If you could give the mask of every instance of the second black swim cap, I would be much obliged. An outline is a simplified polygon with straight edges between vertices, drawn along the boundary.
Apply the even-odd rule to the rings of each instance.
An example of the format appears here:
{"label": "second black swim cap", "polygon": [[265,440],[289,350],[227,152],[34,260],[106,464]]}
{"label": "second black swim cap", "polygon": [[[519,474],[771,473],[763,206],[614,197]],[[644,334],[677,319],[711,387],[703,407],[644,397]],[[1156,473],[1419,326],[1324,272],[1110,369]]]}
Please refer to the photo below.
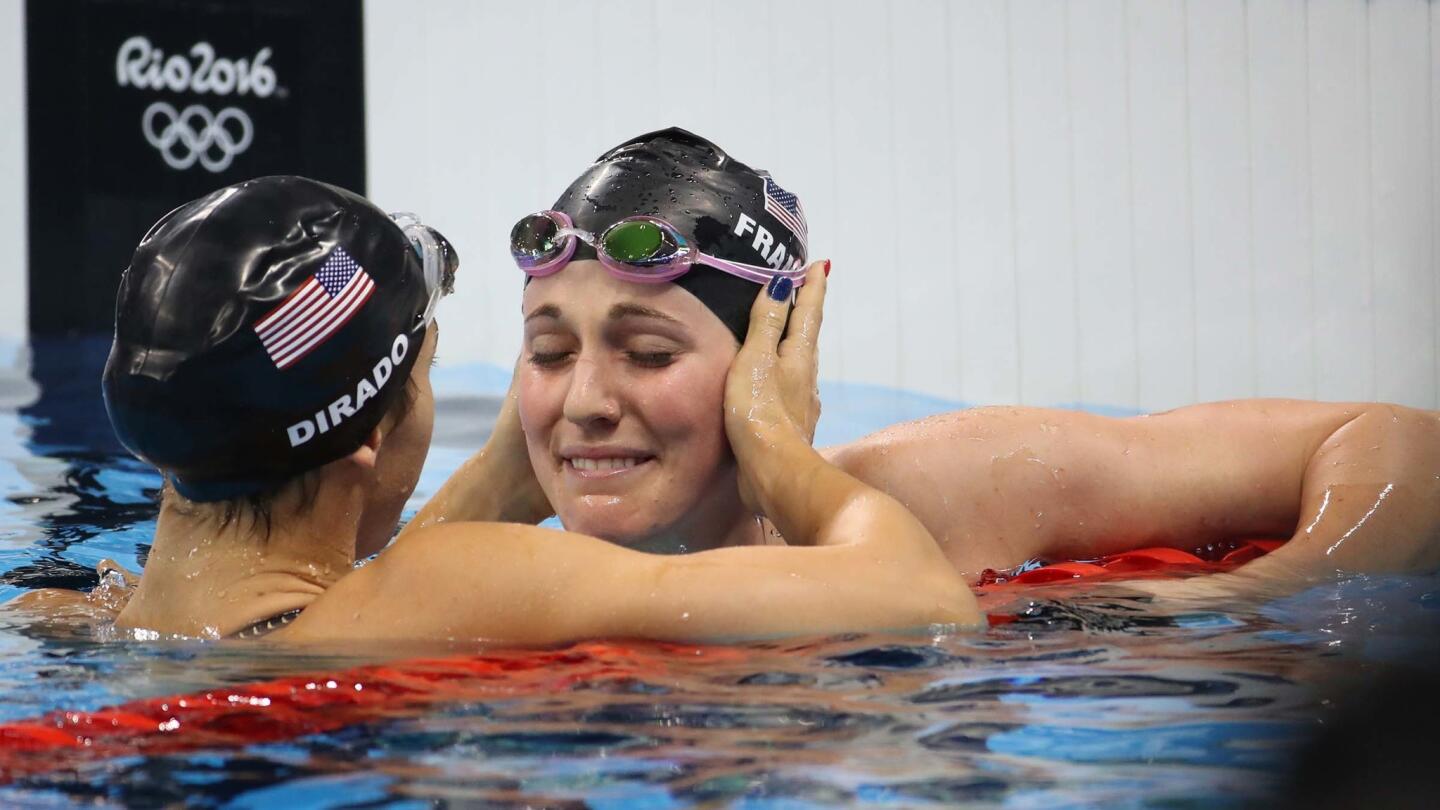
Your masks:
{"label": "second black swim cap", "polygon": [[[768,174],[734,160],[717,145],[684,129],[670,128],[635,137],[601,155],[557,200],[551,209],[569,214],[578,228],[597,234],[613,223],[628,216],[647,215],[667,220],[704,253],[736,262],[785,270],[805,265],[808,236],[804,214],[797,197],[779,186]],[[712,268],[697,266],[673,282],[696,296],[724,322],[739,341],[743,341],[757,284]],[[593,251],[581,244],[576,256],[593,259]]]}
{"label": "second black swim cap", "polygon": [[[300,177],[265,177],[225,188],[175,209],[152,228],[139,245],[117,293],[115,340],[102,378],[106,404],[117,437],[129,450],[169,474],[179,494],[196,501],[215,501],[264,492],[301,473],[348,455],[360,446],[403,391],[424,339],[423,315],[430,300],[423,259],[409,236],[379,208],[351,192]],[[431,244],[449,245],[430,230]]]}

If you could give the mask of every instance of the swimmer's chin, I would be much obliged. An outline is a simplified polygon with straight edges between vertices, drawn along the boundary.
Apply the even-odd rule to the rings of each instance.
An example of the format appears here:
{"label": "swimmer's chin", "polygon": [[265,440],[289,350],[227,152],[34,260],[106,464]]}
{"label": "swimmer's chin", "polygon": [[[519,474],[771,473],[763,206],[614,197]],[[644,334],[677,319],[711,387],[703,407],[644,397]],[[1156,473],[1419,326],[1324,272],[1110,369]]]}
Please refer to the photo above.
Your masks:
{"label": "swimmer's chin", "polygon": [[634,499],[613,495],[591,495],[578,498],[572,508],[563,510],[559,515],[562,525],[569,531],[594,537],[633,550],[652,553],[683,553],[684,549],[677,549],[660,525],[650,522],[637,526],[634,519],[641,506],[633,503]]}

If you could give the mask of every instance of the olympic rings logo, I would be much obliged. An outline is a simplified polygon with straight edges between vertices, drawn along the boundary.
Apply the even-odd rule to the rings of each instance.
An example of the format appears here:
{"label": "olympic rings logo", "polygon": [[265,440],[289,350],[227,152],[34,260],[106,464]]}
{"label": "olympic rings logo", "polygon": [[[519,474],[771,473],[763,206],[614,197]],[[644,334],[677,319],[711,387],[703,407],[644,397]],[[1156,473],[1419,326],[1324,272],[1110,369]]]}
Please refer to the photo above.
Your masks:
{"label": "olympic rings logo", "polygon": [[253,141],[254,129],[251,119],[243,110],[228,106],[215,115],[204,105],[193,104],[177,112],[174,106],[159,100],[146,109],[142,118],[142,131],[148,143],[158,150],[167,165],[176,170],[186,170],[198,162],[211,173],[222,172],[229,168],[235,157],[246,151]]}

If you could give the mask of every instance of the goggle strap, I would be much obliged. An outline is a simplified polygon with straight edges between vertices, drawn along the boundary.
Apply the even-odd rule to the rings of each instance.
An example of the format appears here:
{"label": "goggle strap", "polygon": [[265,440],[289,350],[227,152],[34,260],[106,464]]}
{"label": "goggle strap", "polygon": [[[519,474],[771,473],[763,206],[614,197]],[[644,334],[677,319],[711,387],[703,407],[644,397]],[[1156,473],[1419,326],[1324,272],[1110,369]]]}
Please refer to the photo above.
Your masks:
{"label": "goggle strap", "polygon": [[795,286],[803,286],[805,274],[804,269],[782,271],[769,267],[761,267],[730,261],[698,252],[695,258],[697,262],[762,285],[777,277],[791,279]]}

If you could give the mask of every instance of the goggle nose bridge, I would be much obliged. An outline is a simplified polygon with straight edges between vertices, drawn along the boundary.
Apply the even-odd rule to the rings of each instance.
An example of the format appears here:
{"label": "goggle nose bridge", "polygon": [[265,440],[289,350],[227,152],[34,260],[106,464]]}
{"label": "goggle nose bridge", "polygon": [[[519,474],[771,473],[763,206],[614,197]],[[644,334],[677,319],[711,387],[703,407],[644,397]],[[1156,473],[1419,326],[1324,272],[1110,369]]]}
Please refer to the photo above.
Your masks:
{"label": "goggle nose bridge", "polygon": [[557,231],[557,237],[574,236],[591,247],[596,247],[599,240],[598,236],[591,232],[577,227],[560,225]]}

